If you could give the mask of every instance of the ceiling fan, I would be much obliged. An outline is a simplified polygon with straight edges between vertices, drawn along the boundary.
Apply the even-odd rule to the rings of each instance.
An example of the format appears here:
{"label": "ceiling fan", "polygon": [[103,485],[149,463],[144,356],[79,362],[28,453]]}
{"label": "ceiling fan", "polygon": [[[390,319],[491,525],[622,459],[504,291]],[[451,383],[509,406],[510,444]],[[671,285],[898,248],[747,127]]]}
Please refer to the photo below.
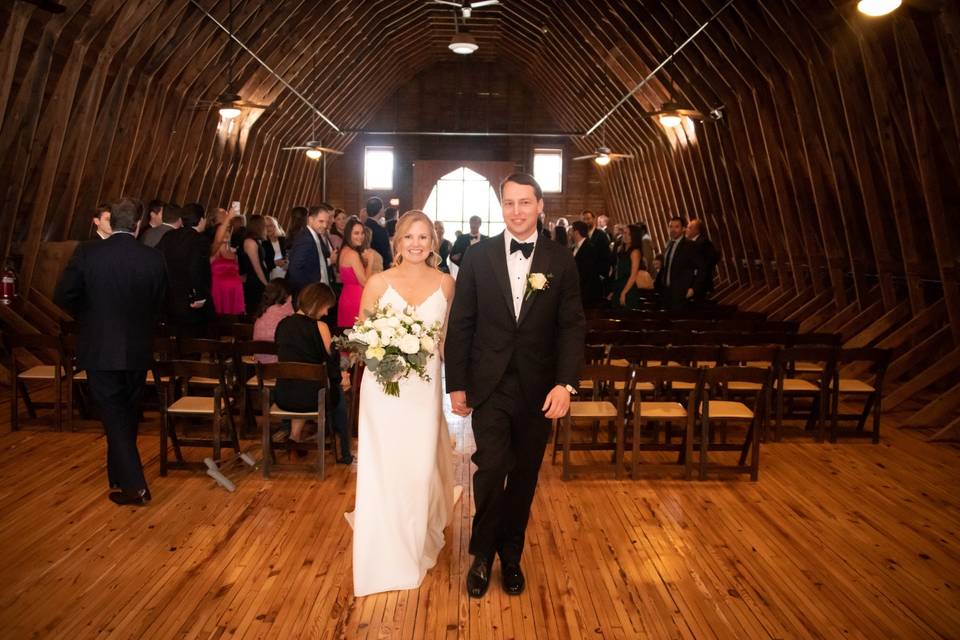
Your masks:
{"label": "ceiling fan", "polygon": [[595,152],[591,154],[572,158],[576,161],[593,159],[596,164],[601,166],[605,166],[613,160],[625,158],[634,158],[633,154],[627,154],[612,152],[610,148],[605,146],[601,146],[596,148]]}
{"label": "ceiling fan", "polygon": [[465,0],[462,2],[455,2],[451,0],[433,0],[434,3],[453,7],[461,10],[462,16],[465,19],[470,18],[474,9],[497,5],[499,4],[499,0],[482,0],[471,2]]}
{"label": "ceiling fan", "polygon": [[287,147],[283,147],[282,150],[289,151],[305,150],[308,158],[315,159],[319,159],[324,152],[329,154],[342,155],[344,152],[335,149],[322,146],[321,142],[314,140],[310,140],[302,145]]}

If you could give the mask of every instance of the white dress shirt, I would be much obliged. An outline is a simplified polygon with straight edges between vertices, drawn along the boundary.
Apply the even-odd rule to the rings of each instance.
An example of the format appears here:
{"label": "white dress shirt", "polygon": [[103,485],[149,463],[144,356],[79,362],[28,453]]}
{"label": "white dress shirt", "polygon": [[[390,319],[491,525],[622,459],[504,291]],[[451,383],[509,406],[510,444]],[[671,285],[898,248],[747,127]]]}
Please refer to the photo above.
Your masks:
{"label": "white dress shirt", "polygon": [[325,284],[330,284],[330,280],[328,271],[327,262],[323,252],[319,235],[311,228],[307,226],[307,229],[310,233],[316,245],[320,265],[321,281]]}
{"label": "white dress shirt", "polygon": [[578,252],[583,245],[586,241],[585,237],[581,239],[576,245],[573,250],[573,255],[576,256]]}
{"label": "white dress shirt", "polygon": [[[522,243],[535,243],[539,235],[536,230],[525,240],[518,239],[505,229],[504,234],[505,251],[507,262],[508,273],[510,281],[512,297],[514,306],[515,318],[519,317],[526,289],[527,280],[534,253],[531,253],[530,258],[525,257],[521,251],[509,252],[512,239]],[[533,252],[537,250],[535,244]]]}

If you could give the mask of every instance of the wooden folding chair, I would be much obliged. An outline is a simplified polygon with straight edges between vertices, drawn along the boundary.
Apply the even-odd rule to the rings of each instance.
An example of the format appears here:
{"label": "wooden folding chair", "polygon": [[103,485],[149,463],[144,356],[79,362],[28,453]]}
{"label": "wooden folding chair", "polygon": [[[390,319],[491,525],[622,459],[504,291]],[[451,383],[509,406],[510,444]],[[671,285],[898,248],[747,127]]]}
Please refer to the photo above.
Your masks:
{"label": "wooden folding chair", "polygon": [[[704,480],[709,471],[749,473],[752,481],[758,480],[760,437],[764,420],[769,404],[771,390],[772,368],[736,366],[719,366],[704,370],[704,381],[700,412],[699,479]],[[719,443],[715,441],[713,427],[716,422],[722,423],[726,433],[726,426],[731,423],[747,424],[747,429],[742,444],[731,444],[726,442],[726,437]],[[710,451],[738,451],[740,455],[737,465],[729,465],[709,462]],[[752,401],[744,402],[729,399],[727,394],[732,383],[740,385],[738,395],[744,398],[747,384],[751,390]],[[751,460],[747,464],[748,454]]]}
{"label": "wooden folding chair", "polygon": [[[811,410],[807,417],[807,430],[816,428],[817,441],[822,442],[824,438],[825,424],[825,416],[829,406],[829,385],[834,372],[837,351],[834,347],[822,346],[802,346],[786,348],[780,353],[779,370],[775,385],[777,409],[775,432],[775,441],[781,441],[785,401],[789,399],[792,411],[794,400],[805,398],[811,400]],[[797,371],[798,361],[818,367],[815,371]]]}
{"label": "wooden folding chair", "polygon": [[[600,450],[613,451],[613,469],[618,479],[622,477],[624,429],[625,422],[626,400],[632,392],[631,368],[608,365],[588,365],[581,371],[581,380],[590,381],[590,387],[581,391],[571,403],[567,415],[558,420],[557,429],[562,450],[562,479],[568,480],[571,472],[570,451],[585,450],[591,451]],[[573,442],[572,435],[575,426],[588,423],[593,427],[595,422],[606,423],[611,427],[607,430],[614,436],[611,442]],[[610,470],[611,464],[596,464],[576,465],[579,470]],[[555,438],[553,457],[555,463],[557,449],[557,439]]]}
{"label": "wooden folding chair", "polygon": [[[637,479],[640,470],[675,470],[682,464],[684,478],[689,480],[692,475],[692,448],[696,420],[697,402],[701,392],[702,380],[702,370],[694,367],[668,366],[652,362],[647,366],[633,367],[635,388],[632,405],[631,478]],[[640,452],[678,452],[677,463],[652,462],[640,464]],[[674,388],[678,383],[687,386],[686,406],[674,399],[676,394]],[[673,426],[676,422],[683,425],[680,442],[675,444],[672,437]],[[662,430],[663,442],[658,438]]]}
{"label": "wooden folding chair", "polygon": [[[323,480],[325,476],[325,445],[328,434],[327,419],[327,367],[322,364],[287,362],[257,363],[257,376],[263,410],[262,415],[262,471],[265,478],[269,477],[271,469],[315,470]],[[273,422],[295,419],[314,420],[317,426],[316,442],[318,457],[317,465],[277,463],[274,455]],[[270,397],[277,387],[266,384],[272,380],[299,380],[319,383],[316,412],[293,412],[282,410]],[[295,442],[287,438],[283,448],[288,451],[303,450],[313,446],[308,442]]]}
{"label": "wooden folding chair", "polygon": [[[67,392],[67,402],[72,404],[73,370],[71,360],[67,357],[61,337],[42,334],[17,334],[3,333],[3,341],[9,360],[8,366],[12,379],[10,387],[11,391],[10,408],[11,430],[19,430],[19,396],[22,396],[30,419],[37,419],[36,408],[40,407],[53,409],[55,417],[55,427],[58,432],[63,430],[62,420],[64,387],[63,383],[65,379],[69,381]],[[55,402],[41,402],[30,397],[28,383],[54,383]],[[26,351],[33,356],[33,362],[23,363],[17,356],[18,350]],[[42,362],[52,360],[51,364],[35,364],[38,359]],[[72,427],[72,410],[68,419]]]}
{"label": "wooden folding chair", "polygon": [[[836,442],[838,435],[838,422],[842,419],[857,419],[856,429],[843,434],[861,437],[870,436],[874,444],[879,443],[882,405],[883,382],[891,356],[890,349],[874,348],[850,348],[837,351],[837,361],[831,385],[831,427],[830,442]],[[857,378],[846,378],[842,376],[841,367],[855,362],[870,362],[869,374],[872,378],[872,382],[865,382]],[[864,400],[863,410],[857,414],[839,414],[839,402],[841,396],[854,397]],[[870,432],[865,432],[865,425],[872,408],[873,414],[873,426]]]}
{"label": "wooden folding chair", "polygon": [[[169,469],[203,469],[207,466],[201,462],[185,461],[181,447],[211,447],[213,460],[220,461],[222,446],[232,446],[239,457],[241,453],[239,436],[232,420],[226,419],[228,439],[222,437],[224,416],[229,418],[230,410],[226,392],[225,367],[223,361],[207,362],[184,360],[175,360],[165,363],[157,363],[154,375],[160,379],[169,378],[169,384],[159,383],[161,398],[160,461],[160,474],[164,477]],[[176,427],[178,420],[211,420],[212,429],[210,437],[180,435]],[[190,380],[212,379],[221,381],[213,389],[213,396],[190,395]],[[169,462],[168,438],[173,449],[175,460]],[[184,395],[178,395],[177,387],[183,387]]]}
{"label": "wooden folding chair", "polygon": [[[773,345],[755,345],[751,346],[725,346],[722,351],[721,358],[721,366],[744,366],[770,370],[772,375],[772,380],[777,380],[779,376],[779,366],[781,347]],[[725,387],[726,396],[731,399],[745,398],[749,399],[754,394],[761,389],[761,382],[731,380]],[[761,440],[766,441],[769,424],[770,413],[769,409],[764,415],[760,434]]]}
{"label": "wooden folding chair", "polygon": [[234,323],[231,327],[231,335],[234,341],[240,342],[253,340],[253,332],[254,328],[252,324],[246,323]]}
{"label": "wooden folding chair", "polygon": [[[243,431],[245,436],[254,434],[257,423],[254,413],[251,397],[255,395],[259,398],[259,384],[256,372],[256,355],[268,355],[277,356],[277,344],[272,341],[237,340],[233,344],[233,363],[238,409],[243,425]],[[275,385],[275,380],[268,380],[264,382],[270,386]]]}

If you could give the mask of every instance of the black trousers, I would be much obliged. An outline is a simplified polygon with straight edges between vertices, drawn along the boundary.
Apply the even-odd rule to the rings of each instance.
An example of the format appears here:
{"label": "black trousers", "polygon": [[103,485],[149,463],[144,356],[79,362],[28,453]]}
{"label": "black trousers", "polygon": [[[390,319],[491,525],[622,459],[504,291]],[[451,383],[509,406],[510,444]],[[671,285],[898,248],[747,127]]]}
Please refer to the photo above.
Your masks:
{"label": "black trousers", "polygon": [[469,552],[490,557],[496,551],[504,562],[519,561],[523,550],[529,514],[546,445],[550,435],[550,423],[540,410],[544,398],[532,399],[524,396],[517,373],[508,371],[490,397],[473,410],[472,423],[477,448],[471,459],[478,466],[474,476],[475,513]]}
{"label": "black trousers", "polygon": [[107,439],[107,461],[108,479],[111,486],[117,486],[125,490],[136,491],[147,488],[137,444],[140,405],[145,383],[145,371],[102,371],[87,370],[88,382],[93,398],[99,407]]}

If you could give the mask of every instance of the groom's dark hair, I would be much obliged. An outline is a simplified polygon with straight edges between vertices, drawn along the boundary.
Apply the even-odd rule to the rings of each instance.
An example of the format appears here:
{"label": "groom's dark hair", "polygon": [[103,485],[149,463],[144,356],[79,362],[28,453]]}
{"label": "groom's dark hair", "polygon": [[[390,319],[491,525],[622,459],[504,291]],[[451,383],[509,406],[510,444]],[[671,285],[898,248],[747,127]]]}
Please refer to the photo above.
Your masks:
{"label": "groom's dark hair", "polygon": [[504,178],[500,185],[500,195],[502,199],[504,185],[509,182],[533,187],[535,195],[537,200],[541,200],[543,196],[541,187],[540,186],[533,176],[525,173],[515,173]]}

